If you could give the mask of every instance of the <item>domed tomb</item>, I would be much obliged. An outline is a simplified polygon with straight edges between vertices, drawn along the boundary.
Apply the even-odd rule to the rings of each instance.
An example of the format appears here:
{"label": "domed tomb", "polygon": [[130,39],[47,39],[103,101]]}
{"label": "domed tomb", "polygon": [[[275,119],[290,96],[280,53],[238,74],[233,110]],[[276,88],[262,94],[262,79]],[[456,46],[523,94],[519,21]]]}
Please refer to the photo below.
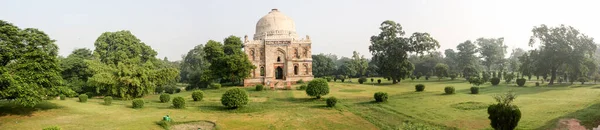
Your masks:
{"label": "domed tomb", "polygon": [[268,35],[268,37],[289,38],[296,38],[297,36],[295,27],[295,23],[291,18],[286,15],[282,13],[277,9],[272,9],[268,14],[264,16],[257,22],[254,36],[254,40],[256,40],[265,39]]}

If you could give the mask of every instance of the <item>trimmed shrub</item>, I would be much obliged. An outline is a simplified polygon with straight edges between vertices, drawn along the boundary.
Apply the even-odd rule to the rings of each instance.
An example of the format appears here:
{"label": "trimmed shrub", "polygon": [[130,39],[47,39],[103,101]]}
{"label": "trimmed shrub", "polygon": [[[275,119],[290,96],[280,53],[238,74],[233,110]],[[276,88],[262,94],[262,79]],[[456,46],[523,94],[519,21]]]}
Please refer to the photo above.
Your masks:
{"label": "trimmed shrub", "polygon": [[453,73],[449,74],[449,76],[451,80],[455,80],[456,79],[458,75],[456,73]]}
{"label": "trimmed shrub", "polygon": [[331,97],[327,99],[326,102],[327,106],[330,107],[335,107],[336,103],[338,102],[336,98],[335,97]]}
{"label": "trimmed shrub", "polygon": [[167,86],[165,89],[165,93],[171,94],[178,93],[182,90],[181,89],[175,86]]}
{"label": "trimmed shrub", "polygon": [[180,93],[181,91],[181,89],[180,88],[176,88],[175,91],[175,93]]}
{"label": "trimmed shrub", "polygon": [[203,91],[199,90],[197,90],[192,93],[192,97],[194,101],[202,101],[204,95]]}
{"label": "trimmed shrub", "polygon": [[360,77],[358,80],[359,84],[362,84],[368,80],[364,77]]}
{"label": "trimmed shrub", "polygon": [[324,78],[327,82],[331,82],[332,78],[333,77],[327,76],[324,77]]}
{"label": "trimmed shrub", "polygon": [[306,90],[307,86],[308,85],[302,84],[304,85],[300,85],[298,89],[299,90]]}
{"label": "trimmed shrub", "polygon": [[65,97],[67,96],[63,95],[58,96],[60,97],[60,100],[65,100],[67,98]]}
{"label": "trimmed shrub", "polygon": [[185,108],[185,103],[186,105],[185,99],[183,97],[177,96],[179,97],[175,97],[172,102],[175,109],[176,108],[180,108],[178,109]]}
{"label": "trimmed shrub", "polygon": [[229,108],[237,108],[245,105],[248,104],[249,100],[249,98],[248,94],[244,89],[238,88],[232,88],[234,89],[227,90],[222,96],[221,101],[222,105],[223,105]]}
{"label": "trimmed shrub", "polygon": [[538,86],[541,84],[538,82],[536,82],[535,85]]}
{"label": "trimmed shrub", "polygon": [[376,92],[374,95],[375,101],[378,102],[383,102],[387,101],[388,97],[388,94],[384,92]]}
{"label": "trimmed shrub", "polygon": [[84,94],[83,94],[79,95],[78,99],[79,97],[79,102],[85,103],[86,101],[87,103],[88,95]]}
{"label": "trimmed shrub", "polygon": [[301,79],[297,81],[296,80],[296,84],[303,84],[305,82]]}
{"label": "trimmed shrub", "polygon": [[110,96],[105,96],[104,99],[104,104],[107,105],[111,105],[112,103],[113,98]]}
{"label": "trimmed shrub", "polygon": [[425,85],[421,84],[417,84],[415,87],[416,91],[419,92],[424,91],[425,87]]}
{"label": "trimmed shrub", "polygon": [[327,82],[323,79],[314,79],[308,83],[306,91],[307,95],[317,97],[315,98],[320,99],[321,97],[322,96],[327,95],[329,92],[329,86]]}
{"label": "trimmed shrub", "polygon": [[255,86],[255,90],[257,91],[261,91],[264,90],[264,85],[260,84],[259,84]]}
{"label": "trimmed shrub", "polygon": [[142,99],[134,99],[132,102],[132,108],[136,108],[135,109],[139,108],[143,108],[144,106],[144,100]]}
{"label": "trimmed shrub", "polygon": [[217,83],[211,83],[210,86],[210,88],[215,89],[220,89],[221,88],[221,84]]}
{"label": "trimmed shrub", "polygon": [[476,85],[477,86],[478,86],[485,83],[483,79],[478,77],[471,77],[468,79],[469,83]]}
{"label": "trimmed shrub", "polygon": [[490,83],[491,81],[491,84],[495,86],[499,84],[500,83],[500,79],[496,77],[492,78],[491,77]]}
{"label": "trimmed shrub", "polygon": [[57,126],[49,126],[51,127],[47,127],[42,130],[61,130],[61,128]]}
{"label": "trimmed shrub", "polygon": [[521,79],[517,79],[516,81],[518,86],[522,86],[520,87],[524,86],[524,85],[526,81],[526,79],[522,78]]}
{"label": "trimmed shrub", "polygon": [[170,95],[165,93],[166,94],[161,94],[159,100],[160,98],[160,102],[165,103],[169,102],[171,99],[170,100]]}
{"label": "trimmed shrub", "polygon": [[374,79],[372,78],[370,79],[373,84],[374,80]]}
{"label": "trimmed shrub", "polygon": [[491,105],[487,108],[487,112],[489,115],[488,119],[490,119],[490,124],[494,129],[499,130],[513,130],[517,126],[519,121],[521,117],[521,113],[519,109],[516,105],[512,105],[512,101],[516,98],[516,96],[511,90],[507,93],[502,95],[494,96],[495,100],[499,103]]}
{"label": "trimmed shrub", "polygon": [[381,79],[379,79],[377,81],[379,85],[381,83]]}
{"label": "trimmed shrub", "polygon": [[478,94],[479,92],[479,87],[472,87],[470,88],[471,94]]}
{"label": "trimmed shrub", "polygon": [[456,89],[452,86],[448,86],[444,88],[445,95],[446,94],[454,94],[455,90]]}

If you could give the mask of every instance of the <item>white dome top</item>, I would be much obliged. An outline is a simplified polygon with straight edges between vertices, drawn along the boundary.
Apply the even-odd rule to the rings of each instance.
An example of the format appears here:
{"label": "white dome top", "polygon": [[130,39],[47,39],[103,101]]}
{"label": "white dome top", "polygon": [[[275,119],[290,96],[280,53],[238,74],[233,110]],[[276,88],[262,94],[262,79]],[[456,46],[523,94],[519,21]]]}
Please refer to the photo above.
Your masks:
{"label": "white dome top", "polygon": [[293,20],[291,18],[280,12],[276,9],[272,9],[268,14],[264,16],[257,22],[256,26],[255,35],[255,39],[265,36],[282,35],[295,36],[296,34],[295,24]]}

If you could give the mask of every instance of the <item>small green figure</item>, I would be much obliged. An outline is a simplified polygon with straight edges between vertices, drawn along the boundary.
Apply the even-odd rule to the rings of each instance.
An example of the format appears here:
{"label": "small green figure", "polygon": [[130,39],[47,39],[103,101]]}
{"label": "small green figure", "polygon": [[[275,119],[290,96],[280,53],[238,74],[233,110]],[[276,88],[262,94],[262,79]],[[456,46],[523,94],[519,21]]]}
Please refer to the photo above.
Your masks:
{"label": "small green figure", "polygon": [[167,115],[163,117],[163,121],[165,121],[170,122],[171,120],[169,116],[170,115]]}

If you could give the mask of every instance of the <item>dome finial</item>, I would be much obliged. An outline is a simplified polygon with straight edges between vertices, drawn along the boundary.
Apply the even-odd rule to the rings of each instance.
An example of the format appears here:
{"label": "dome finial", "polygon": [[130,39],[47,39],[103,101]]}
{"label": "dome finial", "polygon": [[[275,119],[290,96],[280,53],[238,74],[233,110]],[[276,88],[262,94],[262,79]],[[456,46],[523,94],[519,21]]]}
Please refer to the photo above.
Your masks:
{"label": "dome finial", "polygon": [[278,9],[276,8],[274,8],[270,11],[274,11],[275,13],[275,11],[278,12]]}

